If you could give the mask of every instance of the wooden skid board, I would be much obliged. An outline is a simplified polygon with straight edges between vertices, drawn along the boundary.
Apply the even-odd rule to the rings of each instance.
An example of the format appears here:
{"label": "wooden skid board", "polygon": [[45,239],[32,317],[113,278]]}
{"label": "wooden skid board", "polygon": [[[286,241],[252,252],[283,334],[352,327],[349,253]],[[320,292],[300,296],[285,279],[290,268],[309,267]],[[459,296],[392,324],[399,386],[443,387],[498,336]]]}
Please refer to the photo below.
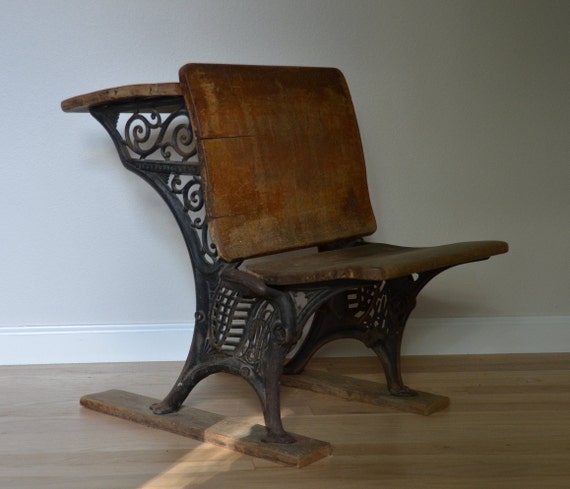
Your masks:
{"label": "wooden skid board", "polygon": [[80,403],[90,409],[148,426],[224,447],[249,455],[293,466],[302,467],[330,455],[332,451],[329,443],[291,433],[297,441],[291,444],[266,443],[261,440],[266,434],[266,427],[258,424],[252,425],[227,417],[206,411],[185,407],[176,413],[161,415],[154,415],[148,407],[159,400],[120,390],[110,390],[104,392],[88,395],[81,398]]}
{"label": "wooden skid board", "polygon": [[407,412],[426,415],[442,410],[449,406],[449,398],[416,390],[418,396],[408,397],[397,397],[390,394],[386,385],[370,381],[313,370],[306,370],[300,375],[283,375],[281,379],[281,385],[309,390],[314,392],[332,395],[345,399],[385,406]]}

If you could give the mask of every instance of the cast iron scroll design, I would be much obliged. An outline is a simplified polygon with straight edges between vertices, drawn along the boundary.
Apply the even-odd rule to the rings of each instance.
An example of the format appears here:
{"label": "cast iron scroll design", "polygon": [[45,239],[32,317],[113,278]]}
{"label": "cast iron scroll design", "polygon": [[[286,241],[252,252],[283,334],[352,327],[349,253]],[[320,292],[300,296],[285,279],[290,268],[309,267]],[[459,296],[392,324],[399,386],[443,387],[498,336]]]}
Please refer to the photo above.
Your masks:
{"label": "cast iron scroll design", "polygon": [[188,222],[191,228],[195,230],[200,253],[204,261],[211,264],[215,264],[218,258],[217,249],[210,236],[208,229],[201,176],[197,175],[183,175],[176,173],[170,175],[168,183],[168,187],[171,193],[179,198],[182,204],[182,210],[188,217]]}
{"label": "cast iron scroll design", "polygon": [[[221,283],[217,289],[212,300],[212,308],[209,316],[208,341],[204,346],[204,353],[215,351],[232,356],[256,368],[268,347],[268,341],[276,341],[280,343],[285,343],[285,334],[279,334],[280,315],[270,300],[244,296],[236,289],[227,284]],[[333,295],[339,293],[336,288],[323,286],[314,289],[294,290],[287,292],[295,309],[295,322],[297,328],[293,335],[293,341],[286,346],[287,352],[294,354],[293,350],[301,336],[305,325],[318,307]]]}
{"label": "cast iron scroll design", "polygon": [[235,354],[237,358],[254,367],[257,368],[261,360],[268,351],[269,343],[272,339],[274,328],[276,314],[276,310],[269,301],[264,300],[260,302],[256,308],[256,313],[250,317],[248,327],[243,334],[242,340],[239,345]]}
{"label": "cast iron scroll design", "polygon": [[209,235],[204,202],[201,177],[194,136],[186,106],[182,97],[159,97],[131,102],[98,106],[90,109],[91,113],[105,128],[110,135],[125,167],[137,174],[154,187],[170,208],[180,227],[190,254],[193,268],[207,275],[217,272],[222,265],[219,261],[216,248]]}
{"label": "cast iron scroll design", "polygon": [[158,97],[132,103],[127,102],[123,103],[97,106],[90,109],[91,114],[101,122],[110,134],[124,164],[131,164],[141,169],[174,173],[178,172],[198,174],[197,150],[188,114],[182,97]]}
{"label": "cast iron scroll design", "polygon": [[[222,350],[231,350],[233,355],[238,359],[254,369],[259,369],[261,361],[267,353],[270,341],[275,340],[276,326],[279,320],[279,315],[272,303],[264,299],[258,300],[241,297],[234,312],[230,333],[226,337]],[[248,369],[243,371],[247,373]]]}
{"label": "cast iron scroll design", "polygon": [[146,113],[136,112],[125,122],[124,135],[124,144],[133,159],[146,160],[156,158],[160,161],[177,161],[184,162],[196,155],[196,150],[192,130],[188,122],[188,118],[184,103],[170,113],[162,114],[157,108],[152,108]]}
{"label": "cast iron scroll design", "polygon": [[[124,166],[148,182],[159,194],[170,208],[181,230],[190,256],[196,287],[196,308],[193,338],[187,360],[166,398],[150,407],[155,414],[164,414],[178,410],[196,384],[210,374],[221,371],[240,375],[253,386],[261,402],[270,442],[291,443],[294,439],[284,431],[280,417],[279,380],[285,355],[291,343],[295,341],[295,309],[290,296],[285,292],[269,288],[236,270],[240,263],[228,263],[219,258],[215,247],[210,239],[198,159],[189,118],[182,97],[156,97],[129,102],[97,106],[89,110],[110,134]],[[231,292],[218,303],[218,293],[227,281],[223,277],[234,281],[227,289],[237,289],[237,296]]]}
{"label": "cast iron scroll design", "polygon": [[208,329],[208,345],[206,351],[215,351],[234,357],[239,360],[254,368],[258,368],[261,360],[265,354],[271,341],[283,342],[284,336],[280,331],[281,316],[272,301],[264,298],[244,296],[239,290],[222,282],[217,289],[213,299]]}

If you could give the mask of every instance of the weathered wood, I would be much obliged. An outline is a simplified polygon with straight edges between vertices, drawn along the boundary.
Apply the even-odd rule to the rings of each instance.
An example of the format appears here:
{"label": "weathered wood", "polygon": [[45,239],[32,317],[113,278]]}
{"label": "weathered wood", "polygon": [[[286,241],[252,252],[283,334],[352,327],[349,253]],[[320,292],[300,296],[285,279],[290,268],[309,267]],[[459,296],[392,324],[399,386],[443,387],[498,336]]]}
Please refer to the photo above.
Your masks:
{"label": "weathered wood", "polygon": [[332,395],[343,399],[362,402],[391,408],[401,411],[425,415],[429,415],[435,412],[443,410],[449,406],[449,398],[416,390],[417,395],[412,397],[397,397],[390,394],[386,385],[366,380],[314,370],[306,370],[300,375],[282,375],[280,385],[308,390],[319,393]]}
{"label": "weathered wood", "polygon": [[62,101],[61,105],[63,112],[88,112],[90,107],[98,105],[122,102],[130,100],[137,100],[154,97],[171,96],[182,96],[182,91],[179,83],[157,83],[155,84],[140,84],[130,85],[100,90],[71,98]]}
{"label": "weathered wood", "polygon": [[330,455],[332,450],[329,443],[293,434],[297,442],[289,444],[267,443],[262,440],[267,433],[264,426],[257,424],[253,425],[214,413],[188,407],[184,407],[175,414],[154,415],[148,407],[159,400],[120,390],[111,390],[105,392],[88,395],[81,398],[81,404],[90,409],[148,426],[217,445],[246,454],[276,462],[299,467],[305,466]]}
{"label": "weathered wood", "polygon": [[203,166],[204,186],[209,224],[219,255],[228,261],[368,235],[377,229],[367,190],[365,165],[358,127],[349,91],[342,73],[336,69],[318,68],[189,64],[181,69],[180,76],[196,135]]}
{"label": "weathered wood", "polygon": [[247,264],[247,270],[271,285],[285,285],[322,282],[326,281],[348,279],[379,281],[426,271],[489,258],[490,256],[506,252],[509,245],[500,241],[478,241],[423,248],[409,248],[383,244],[369,244],[320,253],[314,253],[295,257],[294,261],[289,257],[279,257]]}

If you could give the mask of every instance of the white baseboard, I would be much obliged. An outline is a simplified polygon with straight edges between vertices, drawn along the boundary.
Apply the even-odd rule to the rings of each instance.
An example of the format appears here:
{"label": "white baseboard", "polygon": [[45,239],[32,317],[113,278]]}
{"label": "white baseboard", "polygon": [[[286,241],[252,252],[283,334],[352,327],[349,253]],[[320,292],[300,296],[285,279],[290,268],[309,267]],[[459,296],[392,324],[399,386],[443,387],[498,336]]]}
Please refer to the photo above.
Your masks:
{"label": "white baseboard", "polygon": [[193,327],[188,324],[136,324],[132,325],[102,325],[9,327],[0,327],[0,365],[84,363],[158,361],[184,360],[187,355],[192,337]]}
{"label": "white baseboard", "polygon": [[[0,365],[160,361],[180,361],[186,359],[192,336],[192,324],[157,324],[151,325],[137,324],[128,325],[39,326],[0,327]],[[402,355],[426,355],[564,352],[570,351],[570,316],[547,316],[543,317],[443,318],[412,318],[408,323],[402,349]],[[320,352],[320,356],[352,356],[369,354],[368,350],[355,341],[343,340],[326,346]]]}

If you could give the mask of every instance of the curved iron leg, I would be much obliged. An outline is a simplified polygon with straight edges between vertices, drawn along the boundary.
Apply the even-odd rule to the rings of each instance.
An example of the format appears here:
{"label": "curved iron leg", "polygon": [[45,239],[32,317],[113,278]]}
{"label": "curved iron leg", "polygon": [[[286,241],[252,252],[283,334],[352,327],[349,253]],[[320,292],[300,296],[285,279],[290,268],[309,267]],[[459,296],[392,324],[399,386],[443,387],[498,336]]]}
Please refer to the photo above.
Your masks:
{"label": "curved iron leg", "polygon": [[195,323],[192,341],[186,361],[177,379],[168,394],[162,401],[151,406],[151,410],[156,414],[166,414],[178,411],[183,403],[197,383],[203,378],[203,376],[195,380],[191,373],[195,368],[205,360],[205,354],[207,339],[208,317],[207,311],[210,309],[210,287],[209,282],[214,273],[206,274],[194,267],[194,274],[196,289],[196,304]]}
{"label": "curved iron leg", "polygon": [[359,339],[358,323],[357,325],[352,318],[341,318],[335,311],[336,307],[332,306],[338,302],[338,297],[335,296],[320,307],[315,314],[304,342],[303,344],[295,354],[286,364],[283,373],[293,375],[302,373],[309,361],[320,348],[326,344],[337,339],[345,339],[350,338]]}
{"label": "curved iron leg", "polygon": [[189,354],[185,363],[176,381],[169,392],[163,400],[150,406],[150,408],[156,415],[167,414],[178,411],[194,387],[204,376],[197,378],[191,375],[191,372],[199,365],[201,357],[200,351],[203,347],[205,339],[205,327],[202,320],[201,325],[198,321],[196,324]]}
{"label": "curved iron leg", "polygon": [[416,304],[416,296],[428,282],[447,268],[443,268],[394,279],[385,282],[341,293],[325,303],[316,314],[304,344],[285,367],[285,374],[300,374],[315,352],[326,343],[338,339],[357,339],[373,350],[382,364],[390,393],[395,396],[412,396],[417,394],[403,383],[401,371],[400,356],[401,341],[408,318]]}
{"label": "curved iron leg", "polygon": [[[272,344],[262,365],[254,371],[249,364],[231,356],[216,356],[200,361],[192,361],[186,365],[178,380],[164,400],[151,406],[151,408],[155,414],[167,414],[178,410],[191,391],[201,380],[214,373],[222,371],[243,377],[254,389],[260,401],[267,430],[267,434],[263,441],[274,443],[292,443],[297,440],[285,431],[282,423],[280,405],[280,386],[279,381],[286,349],[281,345]],[[191,353],[189,359],[194,358]]]}
{"label": "curved iron leg", "polygon": [[[199,315],[189,357],[177,381],[170,392],[162,402],[155,404],[151,408],[156,414],[164,414],[178,410],[195,385],[201,380],[211,374],[222,371],[241,376],[253,387],[260,401],[264,416],[267,433],[264,441],[276,443],[291,443],[296,440],[283,429],[280,408],[280,381],[285,355],[297,337],[294,302],[287,293],[268,288],[263,282],[239,270],[227,268],[220,275],[220,287],[210,298],[212,305],[206,318]],[[219,332],[231,327],[232,321],[224,315],[229,311],[236,311],[243,302],[250,303],[253,298],[255,305],[249,311],[244,331],[237,346],[224,348],[225,336],[218,336]]]}
{"label": "curved iron leg", "polygon": [[[279,383],[285,353],[296,333],[296,321],[293,305],[286,294],[264,288],[264,284],[256,284],[247,276],[241,276],[246,281],[240,285],[246,288],[253,285],[252,295],[268,294],[268,298],[274,301],[281,313],[285,331],[284,335],[277,334],[277,344],[270,353],[270,363],[261,370],[212,348],[208,340],[209,317],[213,293],[220,281],[224,269],[237,267],[237,263],[229,264],[220,260],[209,238],[207,217],[204,208],[200,170],[192,137],[193,132],[183,97],[156,97],[134,106],[129,102],[92,108],[91,113],[100,122],[110,135],[125,167],[142,178],[154,188],[167,204],[179,226],[190,256],[196,287],[196,324],[188,357],[176,381],[170,391],[162,401],[150,407],[155,414],[164,414],[177,411],[198,382],[210,374],[219,371],[225,371],[242,376],[253,385],[261,401],[268,429],[268,439],[283,442],[293,441],[284,431],[280,418]],[[146,141],[144,146],[130,144],[132,128],[142,121],[149,132],[145,134],[152,143],[152,151]],[[168,128],[178,131],[185,136],[173,142],[163,138]],[[126,123],[119,123],[121,112],[132,114],[134,108],[134,113]],[[240,275],[232,277],[240,283]]]}
{"label": "curved iron leg", "polygon": [[296,441],[295,438],[285,431],[282,422],[281,414],[280,391],[280,379],[283,369],[283,363],[286,351],[281,345],[274,345],[268,352],[267,358],[270,365],[267,366],[262,383],[256,391],[261,402],[267,434],[263,441],[274,443],[292,443]]}
{"label": "curved iron leg", "polygon": [[282,425],[280,395],[280,379],[283,372],[284,361],[287,353],[296,342],[300,333],[297,329],[297,323],[294,302],[287,293],[268,288],[267,293],[275,307],[279,312],[279,319],[273,322],[271,337],[266,353],[261,360],[261,364],[258,370],[263,380],[262,389],[258,393],[262,406],[267,432],[264,441],[275,443],[292,443],[296,441],[290,434],[286,433]]}
{"label": "curved iron leg", "polygon": [[416,297],[426,284],[446,268],[423,272],[414,276],[402,277],[385,282],[384,292],[388,300],[383,323],[367,332],[362,340],[375,352],[383,367],[388,389],[392,395],[400,397],[409,397],[417,395],[415,391],[406,386],[402,379],[400,350],[405,327],[409,317],[416,304]]}
{"label": "curved iron leg", "polygon": [[[385,324],[382,331],[371,335],[373,338],[378,333],[378,339],[371,344],[367,345],[375,352],[383,367],[388,389],[391,395],[399,397],[411,397],[417,395],[415,391],[406,386],[402,380],[400,354],[402,338],[407,320],[416,303],[415,296],[393,300],[392,307],[389,307],[385,318]],[[370,338],[366,338],[366,342],[370,341]]]}

